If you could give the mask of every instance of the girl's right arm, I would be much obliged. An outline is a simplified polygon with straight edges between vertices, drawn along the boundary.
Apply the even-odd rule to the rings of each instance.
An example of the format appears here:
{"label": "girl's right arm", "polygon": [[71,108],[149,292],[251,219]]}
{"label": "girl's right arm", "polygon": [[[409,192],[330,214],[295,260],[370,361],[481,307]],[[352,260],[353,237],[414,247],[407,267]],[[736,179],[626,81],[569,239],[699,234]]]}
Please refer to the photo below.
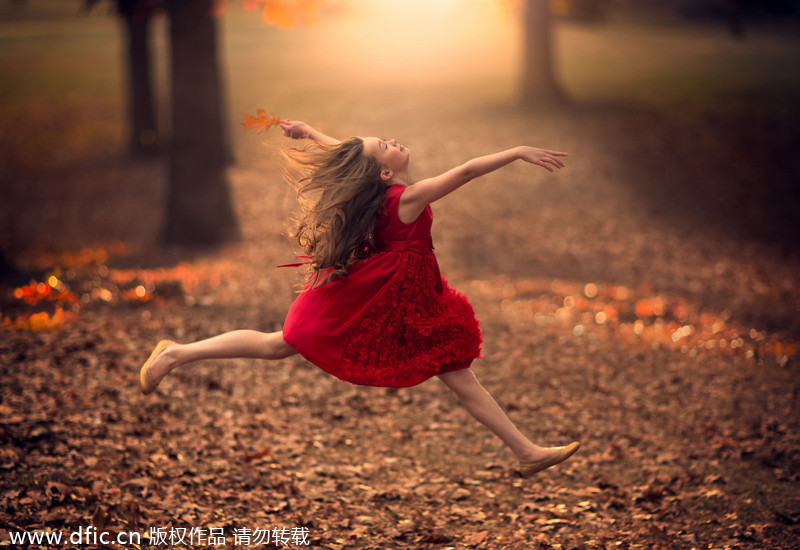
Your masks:
{"label": "girl's right arm", "polygon": [[485,156],[475,158],[438,176],[420,181],[408,187],[401,196],[398,213],[401,220],[407,223],[413,222],[429,204],[451,193],[465,184],[474,179],[496,170],[517,160],[522,160],[526,162],[540,166],[550,171],[564,167],[564,164],[559,157],[566,156],[566,153],[525,146],[521,146]]}
{"label": "girl's right arm", "polygon": [[295,121],[284,119],[280,123],[284,136],[296,139],[310,139],[319,143],[331,145],[335,145],[341,143],[338,139],[328,136],[320,131],[301,121]]}

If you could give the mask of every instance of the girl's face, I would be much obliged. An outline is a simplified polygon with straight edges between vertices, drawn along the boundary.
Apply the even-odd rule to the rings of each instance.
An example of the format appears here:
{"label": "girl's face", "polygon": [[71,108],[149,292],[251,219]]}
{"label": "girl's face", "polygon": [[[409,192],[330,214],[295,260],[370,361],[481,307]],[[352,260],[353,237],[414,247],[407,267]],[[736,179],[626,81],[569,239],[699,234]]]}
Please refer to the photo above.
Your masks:
{"label": "girl's face", "polygon": [[387,182],[393,178],[398,178],[407,179],[408,165],[411,151],[402,145],[397,143],[395,139],[385,140],[374,137],[363,138],[364,146],[364,153],[378,161],[382,168],[382,176]]}

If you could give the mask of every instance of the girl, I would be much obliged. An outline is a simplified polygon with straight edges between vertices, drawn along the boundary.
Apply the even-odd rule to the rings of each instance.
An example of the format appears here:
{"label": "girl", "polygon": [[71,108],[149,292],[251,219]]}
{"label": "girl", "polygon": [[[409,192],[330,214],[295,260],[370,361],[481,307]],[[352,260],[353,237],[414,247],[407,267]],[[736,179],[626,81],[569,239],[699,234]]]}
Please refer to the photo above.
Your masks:
{"label": "girl", "polygon": [[290,162],[301,171],[300,177],[286,176],[297,191],[302,210],[295,235],[307,254],[310,274],[304,288],[290,308],[282,332],[264,333],[242,329],[186,345],[161,340],[140,370],[141,390],[149,394],[173,368],[204,359],[245,358],[282,359],[298,353],[329,373],[354,384],[393,387],[409,387],[436,376],[454,392],[467,411],[502,440],[518,458],[521,472],[527,476],[566,460],[580,447],[576,441],[564,447],[539,447],[520,432],[470,370],[471,361],[481,356],[481,333],[472,308],[464,296],[451,288],[440,274],[431,241],[432,212],[429,205],[476,178],[519,159],[551,170],[562,168],[565,153],[522,146],[471,160],[438,176],[411,184],[409,177],[410,150],[395,141],[369,137],[339,141],[299,121],[282,120],[281,125],[285,137],[311,140],[304,148],[285,151]]}

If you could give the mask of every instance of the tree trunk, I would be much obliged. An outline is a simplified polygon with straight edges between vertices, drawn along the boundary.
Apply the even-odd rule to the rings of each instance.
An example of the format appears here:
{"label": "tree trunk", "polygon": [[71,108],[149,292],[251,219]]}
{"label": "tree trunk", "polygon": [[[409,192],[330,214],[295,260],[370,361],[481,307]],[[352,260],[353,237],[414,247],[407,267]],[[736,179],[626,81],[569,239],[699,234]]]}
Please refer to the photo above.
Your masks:
{"label": "tree trunk", "polygon": [[229,153],[223,121],[221,80],[217,54],[216,24],[212,14],[213,0],[167,0],[166,5],[170,20],[172,80],[172,145],[170,155],[170,183],[165,241],[177,243],[212,244],[237,238],[239,234],[225,171]]}
{"label": "tree trunk", "polygon": [[151,71],[149,40],[150,14],[148,9],[136,9],[135,2],[120,0],[117,5],[123,24],[127,40],[128,95],[129,139],[129,151],[136,156],[153,153],[157,150],[158,142]]}
{"label": "tree trunk", "polygon": [[524,50],[521,98],[523,104],[527,106],[560,103],[564,101],[564,97],[556,81],[553,65],[552,30],[550,4],[550,0],[526,0],[524,8]]}
{"label": "tree trunk", "polygon": [[7,258],[2,248],[0,248],[0,282],[5,282],[7,278],[17,272],[12,264]]}

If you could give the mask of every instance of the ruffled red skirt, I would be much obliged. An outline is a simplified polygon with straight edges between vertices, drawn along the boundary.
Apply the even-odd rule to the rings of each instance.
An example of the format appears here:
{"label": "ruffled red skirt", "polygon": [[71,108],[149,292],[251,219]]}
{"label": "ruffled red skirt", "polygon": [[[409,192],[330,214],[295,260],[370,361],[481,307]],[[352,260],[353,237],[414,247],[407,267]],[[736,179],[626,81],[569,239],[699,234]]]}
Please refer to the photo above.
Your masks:
{"label": "ruffled red skirt", "polygon": [[289,310],[283,331],[285,341],[310,361],[336,377],[354,384],[390,387],[406,387],[418,384],[435,375],[468,367],[475,358],[481,357],[481,331],[473,309],[465,296],[450,287],[442,276],[428,240],[424,242],[402,242],[352,266],[347,277],[314,289],[308,288],[302,291]]}

